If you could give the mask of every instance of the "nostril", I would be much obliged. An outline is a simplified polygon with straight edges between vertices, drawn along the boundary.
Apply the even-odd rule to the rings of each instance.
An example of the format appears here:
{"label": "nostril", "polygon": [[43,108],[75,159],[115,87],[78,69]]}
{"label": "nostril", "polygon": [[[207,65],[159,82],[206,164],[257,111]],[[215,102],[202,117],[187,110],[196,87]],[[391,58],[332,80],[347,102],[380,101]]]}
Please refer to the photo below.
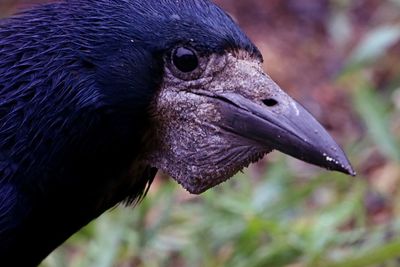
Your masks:
{"label": "nostril", "polygon": [[274,100],[276,99],[269,98],[267,99],[266,99],[262,101],[266,106],[271,107],[278,105],[278,101]]}

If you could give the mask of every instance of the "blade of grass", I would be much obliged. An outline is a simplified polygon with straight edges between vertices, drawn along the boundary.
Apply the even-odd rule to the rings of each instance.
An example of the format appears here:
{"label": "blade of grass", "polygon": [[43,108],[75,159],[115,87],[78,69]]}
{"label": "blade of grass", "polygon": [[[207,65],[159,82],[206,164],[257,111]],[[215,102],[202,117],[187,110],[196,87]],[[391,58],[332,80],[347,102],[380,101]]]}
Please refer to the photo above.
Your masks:
{"label": "blade of grass", "polygon": [[367,63],[372,62],[377,59],[384,55],[387,50],[393,45],[400,40],[400,25],[385,25],[374,29],[369,32],[354,50],[351,55],[348,66],[355,66]]}
{"label": "blade of grass", "polygon": [[400,241],[399,240],[368,250],[357,256],[353,254],[351,257],[347,258],[340,262],[336,263],[324,263],[323,266],[326,267],[366,267],[384,263],[395,258],[400,257]]}
{"label": "blade of grass", "polygon": [[400,161],[400,149],[389,129],[389,124],[388,113],[383,100],[380,99],[379,95],[374,92],[368,85],[364,85],[355,90],[354,91],[353,99],[356,109],[366,125],[369,133],[374,142],[377,144],[383,154],[398,162]]}

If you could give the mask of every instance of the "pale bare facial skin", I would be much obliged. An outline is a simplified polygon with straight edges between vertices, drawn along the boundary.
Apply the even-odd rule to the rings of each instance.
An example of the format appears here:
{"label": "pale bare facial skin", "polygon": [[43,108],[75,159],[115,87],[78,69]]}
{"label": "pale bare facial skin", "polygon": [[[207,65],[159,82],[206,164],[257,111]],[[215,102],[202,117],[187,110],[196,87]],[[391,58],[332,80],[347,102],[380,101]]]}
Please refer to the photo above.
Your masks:
{"label": "pale bare facial skin", "polygon": [[174,178],[191,193],[200,193],[228,179],[238,171],[261,158],[268,150],[261,147],[256,147],[253,143],[226,131],[218,126],[221,116],[214,102],[200,94],[214,93],[239,92],[252,99],[261,101],[265,90],[263,85],[254,84],[249,88],[248,84],[244,84],[251,76],[255,82],[260,78],[266,80],[270,79],[262,73],[260,62],[244,56],[238,57],[232,54],[213,55],[208,62],[201,62],[204,71],[199,79],[184,81],[173,74],[177,72],[172,65],[167,64],[164,82],[157,98],[155,115],[158,124],[157,135],[159,143],[158,150],[149,156],[149,161],[156,167],[164,171]]}
{"label": "pale bare facial skin", "polygon": [[[275,82],[263,71],[260,59],[252,57],[245,50],[200,58],[199,68],[191,73],[183,73],[166,60],[164,80],[160,90],[153,104],[153,118],[156,142],[147,157],[148,164],[166,172],[191,193],[198,194],[226,180],[245,167],[261,158],[273,149],[277,149],[309,162],[330,168],[352,173],[350,165],[338,146],[331,139],[327,139],[332,151],[313,149],[322,156],[335,159],[337,163],[326,165],[313,158],[308,158],[297,151],[299,142],[305,143],[309,150],[312,142],[302,135],[300,127],[300,134],[296,134],[297,117],[310,119],[312,131],[319,131],[316,136],[325,134],[323,128],[300,106],[277,86]],[[293,128],[290,123],[280,126],[281,116],[284,122],[287,116],[292,120],[292,115],[294,119]],[[284,135],[291,135],[287,140]],[[274,128],[277,123],[279,128]]]}

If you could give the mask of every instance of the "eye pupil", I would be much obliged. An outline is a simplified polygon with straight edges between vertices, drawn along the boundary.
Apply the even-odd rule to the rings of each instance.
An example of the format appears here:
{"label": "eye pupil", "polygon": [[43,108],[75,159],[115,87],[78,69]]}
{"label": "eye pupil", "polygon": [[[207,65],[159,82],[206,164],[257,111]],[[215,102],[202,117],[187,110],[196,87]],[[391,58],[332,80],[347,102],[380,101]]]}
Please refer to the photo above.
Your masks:
{"label": "eye pupil", "polygon": [[193,50],[187,48],[181,47],[179,47],[173,51],[172,59],[173,63],[177,69],[185,73],[194,71],[198,66],[199,62],[198,58],[196,54]]}

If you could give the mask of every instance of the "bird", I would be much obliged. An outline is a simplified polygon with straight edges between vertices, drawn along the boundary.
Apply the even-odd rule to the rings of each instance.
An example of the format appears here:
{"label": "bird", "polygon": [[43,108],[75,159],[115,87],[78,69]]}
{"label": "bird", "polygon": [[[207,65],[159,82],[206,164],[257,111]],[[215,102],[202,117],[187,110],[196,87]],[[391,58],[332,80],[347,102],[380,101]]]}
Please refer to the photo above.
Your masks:
{"label": "bird", "polygon": [[356,175],[344,152],[323,127],[307,110],[283,91],[262,68],[263,58],[259,50],[239,27],[229,14],[209,0],[61,0],[36,6],[0,21],[0,260],[4,266],[36,266],[50,253],[74,233],[106,211],[120,203],[137,204],[145,196],[158,170],[168,174],[190,193],[199,194],[225,181],[244,168],[273,150],[277,150],[311,164],[352,175]]}

